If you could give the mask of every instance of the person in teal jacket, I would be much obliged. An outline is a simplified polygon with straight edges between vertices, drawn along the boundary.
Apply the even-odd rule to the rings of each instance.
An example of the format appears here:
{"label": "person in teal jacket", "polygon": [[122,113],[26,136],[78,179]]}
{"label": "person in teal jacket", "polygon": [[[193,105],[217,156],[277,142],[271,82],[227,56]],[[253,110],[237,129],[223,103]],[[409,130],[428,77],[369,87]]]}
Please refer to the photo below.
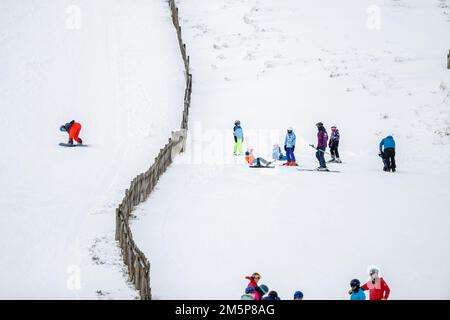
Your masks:
{"label": "person in teal jacket", "polygon": [[360,281],[357,279],[353,279],[350,283],[351,288],[349,292],[350,296],[350,300],[366,300],[366,297],[363,289],[360,288]]}
{"label": "person in teal jacket", "polygon": [[390,135],[381,140],[381,141],[379,145],[380,156],[381,156],[383,160],[384,166],[383,170],[388,172],[390,171],[394,172],[396,171],[395,150],[396,146],[394,138]]}
{"label": "person in teal jacket", "polygon": [[295,166],[297,165],[294,153],[296,142],[296,136],[294,132],[292,127],[287,128],[287,133],[285,139],[284,148],[286,152],[287,162],[285,165],[290,166]]}

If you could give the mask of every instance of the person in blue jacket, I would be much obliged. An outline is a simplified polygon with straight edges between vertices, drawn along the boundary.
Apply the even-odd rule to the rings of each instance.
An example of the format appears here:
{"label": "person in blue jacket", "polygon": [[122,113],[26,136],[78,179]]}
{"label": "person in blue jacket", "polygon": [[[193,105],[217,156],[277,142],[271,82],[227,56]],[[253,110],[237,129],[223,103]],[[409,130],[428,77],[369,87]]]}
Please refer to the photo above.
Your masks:
{"label": "person in blue jacket", "polygon": [[242,127],[241,129],[241,124],[239,120],[237,120],[236,122],[235,120],[235,125],[233,129],[234,139],[235,142],[234,147],[234,155],[243,155],[243,151],[242,147],[244,139],[243,132]]}
{"label": "person in blue jacket", "polygon": [[278,160],[283,161],[287,160],[287,157],[283,154],[281,149],[279,145],[277,144],[276,143],[273,147],[272,154],[272,159],[274,160]]}
{"label": "person in blue jacket", "polygon": [[263,300],[275,301],[280,300],[282,300],[279,297],[277,292],[272,290],[268,294],[268,296],[264,297]]}
{"label": "person in blue jacket", "polygon": [[350,296],[350,300],[366,300],[366,297],[363,289],[360,288],[360,281],[357,279],[352,279],[350,283],[351,288],[349,292]]}
{"label": "person in blue jacket", "polygon": [[395,150],[396,146],[394,138],[390,135],[381,140],[381,141],[379,145],[380,156],[383,158],[384,166],[383,170],[387,172],[391,171],[394,172],[396,171]]}
{"label": "person in blue jacket", "polygon": [[296,291],[294,294],[294,300],[303,300],[304,295],[303,295],[302,291]]}
{"label": "person in blue jacket", "polygon": [[287,128],[287,133],[285,139],[284,148],[286,152],[287,159],[287,163],[285,163],[285,165],[290,166],[295,166],[297,165],[294,153],[296,142],[296,136],[294,132],[292,127]]}

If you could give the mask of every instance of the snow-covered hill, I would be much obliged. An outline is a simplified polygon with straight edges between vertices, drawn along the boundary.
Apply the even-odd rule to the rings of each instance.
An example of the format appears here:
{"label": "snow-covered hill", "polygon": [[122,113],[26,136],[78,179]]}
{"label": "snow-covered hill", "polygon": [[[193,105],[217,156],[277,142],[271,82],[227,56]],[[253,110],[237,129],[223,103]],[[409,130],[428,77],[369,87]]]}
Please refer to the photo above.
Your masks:
{"label": "snow-covered hill", "polygon": [[[246,284],[244,277],[256,271],[262,274],[262,282],[278,292],[283,299],[291,299],[295,290],[303,290],[306,299],[349,299],[346,293],[351,279],[367,280],[367,266],[378,265],[391,287],[393,299],[450,299],[450,282],[446,274],[450,267],[449,203],[450,153],[450,71],[446,69],[446,57],[449,47],[449,1],[425,0],[349,0],[345,1],[249,0],[179,0],[184,36],[190,53],[194,83],[188,152],[161,179],[157,189],[147,202],[139,207],[133,229],[136,240],[152,263],[151,284],[155,298],[239,299]],[[249,170],[242,159],[232,159],[232,126],[235,119],[242,120],[247,146],[252,146],[259,155],[269,157],[272,143],[282,143],[286,127],[293,126],[298,138],[296,153],[302,167],[316,168],[314,152],[307,144],[315,142],[316,122],[323,121],[328,128],[335,123],[341,130],[341,153],[345,164],[332,166],[341,170],[340,174],[298,172],[293,168],[279,168],[272,170]],[[378,141],[387,134],[393,134],[398,144],[398,173],[384,173],[378,155]]]}
{"label": "snow-covered hill", "polygon": [[[171,131],[179,128],[183,103],[184,86],[183,65],[166,1],[82,0],[2,0],[0,4],[0,134],[3,149],[0,159],[0,298],[134,298],[137,294],[127,283],[122,271],[123,265],[114,238],[115,210],[132,178],[148,168],[161,147],[166,143]],[[80,135],[89,148],[63,149],[57,143],[67,141],[67,136],[59,131],[59,126],[73,119],[84,125]]]}

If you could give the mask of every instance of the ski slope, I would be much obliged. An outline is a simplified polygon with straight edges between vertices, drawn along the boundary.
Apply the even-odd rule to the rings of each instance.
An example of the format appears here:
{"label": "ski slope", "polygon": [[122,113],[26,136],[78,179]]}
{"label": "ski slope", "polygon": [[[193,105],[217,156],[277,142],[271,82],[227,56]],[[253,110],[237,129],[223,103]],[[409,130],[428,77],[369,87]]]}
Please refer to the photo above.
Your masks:
{"label": "ski slope", "polygon": [[[139,296],[128,282],[118,247],[114,240],[115,210],[131,180],[149,167],[173,130],[178,130],[183,106],[184,84],[183,65],[166,1],[82,0],[2,0],[0,4],[0,135],[3,149],[0,159],[0,269],[0,299],[133,299]],[[81,137],[90,147],[65,149],[57,144],[67,141],[67,134],[59,132],[59,126],[73,119],[82,124]]]}
{"label": "ski slope", "polygon": [[[303,290],[306,299],[349,299],[347,292],[351,278],[366,280],[368,267],[376,264],[390,286],[392,299],[450,299],[450,280],[446,275],[450,267],[449,203],[450,153],[450,72],[446,68],[449,31],[449,1],[357,0],[338,1],[256,0],[179,0],[184,39],[191,57],[194,86],[187,153],[178,159],[163,177],[148,201],[139,207],[132,227],[135,239],[150,260],[152,293],[155,299],[239,299],[247,283],[244,277],[258,271],[262,276],[261,283],[278,292],[282,299],[292,299],[295,290]],[[316,143],[316,122],[322,121],[330,132],[330,125],[337,125],[341,133],[341,157],[346,164],[329,165],[342,173],[297,172],[295,168],[247,169],[243,158],[232,157],[232,126],[236,119],[241,120],[245,137],[244,145],[253,147],[257,155],[269,158],[273,143],[282,144],[286,128],[292,125],[297,135],[296,155],[302,168],[317,168],[314,152],[307,144]],[[397,141],[398,173],[384,173],[378,155],[378,141],[392,133]]]}

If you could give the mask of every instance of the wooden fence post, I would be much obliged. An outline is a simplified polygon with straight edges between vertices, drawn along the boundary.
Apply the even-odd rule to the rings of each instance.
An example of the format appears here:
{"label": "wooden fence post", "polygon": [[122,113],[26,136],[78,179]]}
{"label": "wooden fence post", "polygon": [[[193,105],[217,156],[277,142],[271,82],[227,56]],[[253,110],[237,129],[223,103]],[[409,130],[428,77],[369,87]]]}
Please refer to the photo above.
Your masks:
{"label": "wooden fence post", "polygon": [[450,69],[450,49],[449,52],[447,56],[448,61],[447,62],[447,68]]}

